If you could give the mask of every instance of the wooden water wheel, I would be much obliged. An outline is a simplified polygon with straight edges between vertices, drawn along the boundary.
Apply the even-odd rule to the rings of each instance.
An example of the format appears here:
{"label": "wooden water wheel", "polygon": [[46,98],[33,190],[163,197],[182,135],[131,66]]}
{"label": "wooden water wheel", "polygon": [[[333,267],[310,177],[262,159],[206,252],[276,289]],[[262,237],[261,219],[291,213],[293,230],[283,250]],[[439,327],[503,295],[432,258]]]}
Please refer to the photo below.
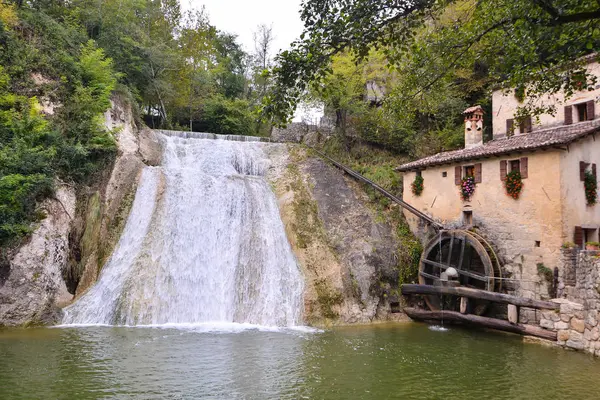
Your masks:
{"label": "wooden water wheel", "polygon": [[[454,267],[458,273],[458,281],[460,286],[492,291],[500,291],[502,280],[494,278],[500,276],[500,266],[496,255],[491,245],[482,237],[474,232],[463,230],[443,230],[438,233],[425,247],[421,257],[419,268],[419,284],[435,285],[445,284],[440,279],[441,273],[450,267]],[[425,300],[429,308],[435,311],[442,309],[449,310],[458,310],[458,298],[443,298],[439,296],[426,296]],[[481,315],[487,307],[487,302],[480,301],[471,305],[472,312]]]}

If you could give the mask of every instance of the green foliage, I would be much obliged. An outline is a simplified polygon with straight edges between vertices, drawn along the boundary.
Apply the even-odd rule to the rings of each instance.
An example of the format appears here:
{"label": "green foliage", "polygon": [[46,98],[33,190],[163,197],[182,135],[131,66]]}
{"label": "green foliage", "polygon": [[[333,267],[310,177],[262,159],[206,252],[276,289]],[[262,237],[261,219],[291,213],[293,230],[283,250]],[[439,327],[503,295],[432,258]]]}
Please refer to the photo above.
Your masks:
{"label": "green foliage", "polygon": [[220,134],[228,134],[251,135],[253,131],[253,127],[254,123],[248,102],[241,99],[230,99],[220,96],[216,96],[207,100],[204,106],[202,117],[198,122],[198,126],[194,126],[199,130]]}
{"label": "green foliage", "polygon": [[536,263],[538,274],[545,279],[550,287],[553,283],[554,275],[552,270],[544,265],[543,263]]}
{"label": "green foliage", "polygon": [[35,212],[37,202],[48,196],[52,193],[52,179],[42,174],[23,175],[19,174],[12,174],[0,176],[0,243],[6,243],[14,238],[21,236],[30,232],[31,228],[30,223],[45,217]]}
{"label": "green foliage", "polygon": [[436,98],[443,101],[457,89],[465,94],[457,96],[473,105],[484,92],[499,86],[520,88],[519,97],[525,88],[527,98],[521,107],[521,114],[537,115],[556,111],[551,107],[540,106],[537,98],[563,89],[568,97],[576,91],[594,87],[596,83],[594,76],[586,72],[578,58],[600,48],[600,9],[597,2],[568,0],[543,1],[533,0],[466,0],[434,1],[308,0],[302,3],[301,15],[305,28],[300,38],[291,49],[280,54],[273,72],[275,86],[271,95],[265,101],[263,110],[265,114],[285,123],[311,82],[322,80],[332,72],[331,61],[333,56],[348,51],[360,62],[368,58],[374,49],[382,50],[392,70],[396,71],[404,83],[393,95],[398,113],[410,113],[414,106],[428,114],[440,105]]}
{"label": "green foliage", "polygon": [[330,287],[326,280],[322,279],[315,282],[315,288],[317,295],[317,301],[322,315],[326,318],[331,319],[335,319],[339,317],[339,314],[335,311],[335,307],[340,305],[343,301],[343,297],[340,292],[331,288]]}
{"label": "green foliage", "polygon": [[411,187],[412,193],[416,196],[420,196],[424,188],[424,180],[422,176],[420,175],[416,175],[414,180],[411,185]]}
{"label": "green foliage", "polygon": [[514,199],[518,199],[520,195],[523,185],[522,179],[521,175],[519,171],[512,171],[507,174],[505,182],[504,181],[505,189],[507,194]]}
{"label": "green foliage", "polygon": [[[235,36],[219,32],[210,22],[204,9],[181,12],[179,0],[75,0],[67,2],[37,1],[0,4],[0,179],[2,183],[0,198],[0,245],[29,232],[30,223],[39,219],[35,203],[52,194],[52,182],[57,178],[74,183],[88,184],[95,175],[113,161],[117,151],[115,134],[104,127],[103,115],[111,106],[111,99],[117,91],[134,102],[133,108],[146,113],[150,121],[161,127],[186,126],[199,130],[221,133],[251,134],[258,131],[254,111],[256,99],[247,97],[246,65],[248,56],[242,49]],[[22,185],[20,192],[11,193],[16,185]],[[268,126],[262,125],[258,127],[268,131]]]}
{"label": "green foliage", "polygon": [[584,179],[584,187],[587,205],[590,206],[597,204],[597,188],[598,186],[596,176],[590,171],[586,171]]}

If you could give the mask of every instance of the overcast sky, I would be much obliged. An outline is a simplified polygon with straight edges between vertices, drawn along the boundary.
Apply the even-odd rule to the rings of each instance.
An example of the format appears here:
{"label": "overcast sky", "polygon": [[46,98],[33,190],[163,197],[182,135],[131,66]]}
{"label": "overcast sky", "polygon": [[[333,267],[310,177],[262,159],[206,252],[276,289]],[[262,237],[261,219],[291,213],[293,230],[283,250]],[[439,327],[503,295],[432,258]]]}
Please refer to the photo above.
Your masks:
{"label": "overcast sky", "polygon": [[254,49],[253,38],[253,33],[258,25],[262,23],[273,26],[273,30],[275,37],[273,55],[282,49],[286,49],[292,41],[298,38],[302,31],[303,26],[299,14],[301,0],[179,0],[185,9],[192,7],[197,9],[204,5],[208,12],[211,24],[221,31],[237,34],[246,51],[250,52]]}
{"label": "overcast sky", "polygon": [[[199,9],[203,4],[208,12],[211,24],[221,31],[237,34],[239,43],[243,45],[246,51],[251,53],[254,49],[253,34],[259,24],[272,25],[275,38],[272,53],[272,57],[281,50],[287,49],[290,43],[299,37],[303,30],[303,26],[299,13],[301,0],[180,0],[184,9],[194,8]],[[295,121],[308,120],[314,123],[322,116],[322,106],[312,110],[300,106],[293,119]]]}

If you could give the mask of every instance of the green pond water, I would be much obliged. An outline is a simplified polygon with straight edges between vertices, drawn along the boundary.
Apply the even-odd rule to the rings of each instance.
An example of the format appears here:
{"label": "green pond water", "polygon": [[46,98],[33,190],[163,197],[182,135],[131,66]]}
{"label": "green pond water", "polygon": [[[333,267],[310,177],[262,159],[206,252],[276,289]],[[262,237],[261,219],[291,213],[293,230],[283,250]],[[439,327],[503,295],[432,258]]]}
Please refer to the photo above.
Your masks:
{"label": "green pond water", "polygon": [[413,323],[331,329],[320,332],[247,330],[216,332],[205,329],[139,328],[122,328],[104,327],[0,330],[0,399],[320,399],[600,399],[600,361],[584,354],[524,342],[517,336],[470,331],[456,328],[444,332],[432,330],[426,325]]}

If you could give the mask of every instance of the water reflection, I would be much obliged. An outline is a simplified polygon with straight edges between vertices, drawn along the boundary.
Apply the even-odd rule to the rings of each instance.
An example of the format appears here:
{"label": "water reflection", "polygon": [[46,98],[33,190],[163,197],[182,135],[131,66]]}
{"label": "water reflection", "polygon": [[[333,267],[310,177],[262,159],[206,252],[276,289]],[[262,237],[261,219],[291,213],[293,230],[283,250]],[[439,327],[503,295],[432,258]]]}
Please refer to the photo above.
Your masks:
{"label": "water reflection", "polygon": [[454,328],[442,334],[430,330],[425,325],[408,324],[363,327],[341,328],[320,333],[246,331],[234,333],[199,332],[191,330],[135,328],[80,328],[17,330],[0,331],[0,399],[48,398],[58,399],[142,398],[146,399],[187,398],[235,399],[427,399],[434,398],[455,399],[478,398],[511,399],[596,398],[596,381],[600,373],[600,361],[585,355],[523,342],[517,336],[474,332]]}

